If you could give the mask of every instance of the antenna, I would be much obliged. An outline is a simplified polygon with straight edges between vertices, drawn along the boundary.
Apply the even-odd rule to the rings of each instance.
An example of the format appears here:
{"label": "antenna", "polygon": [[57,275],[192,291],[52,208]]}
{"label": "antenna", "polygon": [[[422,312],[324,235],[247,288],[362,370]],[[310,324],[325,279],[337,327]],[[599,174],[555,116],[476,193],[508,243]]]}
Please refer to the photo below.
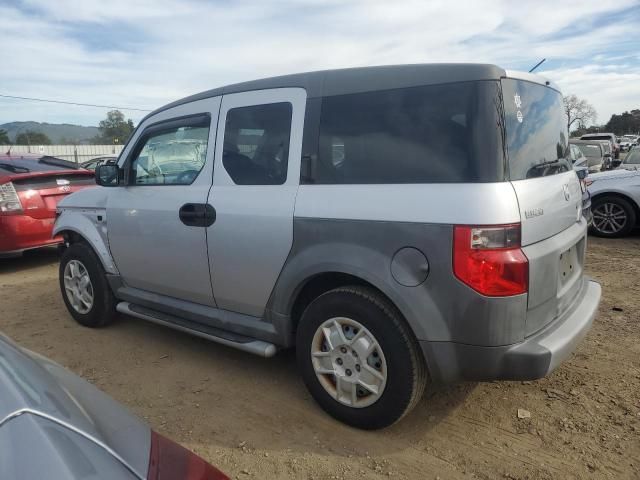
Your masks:
{"label": "antenna", "polygon": [[546,58],[544,58],[539,62],[534,66],[534,67],[529,70],[529,73],[531,73],[536,69],[544,62],[546,61]]}

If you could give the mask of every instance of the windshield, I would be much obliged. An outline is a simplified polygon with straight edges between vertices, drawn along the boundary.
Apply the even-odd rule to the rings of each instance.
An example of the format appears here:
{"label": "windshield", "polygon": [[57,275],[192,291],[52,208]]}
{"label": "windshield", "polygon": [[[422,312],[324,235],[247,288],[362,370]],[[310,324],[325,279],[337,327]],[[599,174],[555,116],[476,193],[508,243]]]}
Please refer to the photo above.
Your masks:
{"label": "windshield", "polygon": [[557,174],[571,170],[567,127],[561,93],[548,87],[527,81],[511,79],[502,79],[506,130],[506,139],[509,161],[510,180],[519,180]]}
{"label": "windshield", "polygon": [[602,156],[601,152],[601,148],[597,145],[589,144],[579,144],[578,147],[586,157],[594,158],[595,157],[600,157]]}

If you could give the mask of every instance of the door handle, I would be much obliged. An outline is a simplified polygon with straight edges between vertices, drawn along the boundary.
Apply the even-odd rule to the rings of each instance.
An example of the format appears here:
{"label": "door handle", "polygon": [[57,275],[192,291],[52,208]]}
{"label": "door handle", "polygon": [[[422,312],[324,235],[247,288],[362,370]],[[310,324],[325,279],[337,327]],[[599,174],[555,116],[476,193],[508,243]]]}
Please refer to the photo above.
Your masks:
{"label": "door handle", "polygon": [[211,226],[216,221],[216,212],[214,208],[207,203],[187,203],[182,206],[179,211],[179,217],[182,223],[188,226],[205,227]]}

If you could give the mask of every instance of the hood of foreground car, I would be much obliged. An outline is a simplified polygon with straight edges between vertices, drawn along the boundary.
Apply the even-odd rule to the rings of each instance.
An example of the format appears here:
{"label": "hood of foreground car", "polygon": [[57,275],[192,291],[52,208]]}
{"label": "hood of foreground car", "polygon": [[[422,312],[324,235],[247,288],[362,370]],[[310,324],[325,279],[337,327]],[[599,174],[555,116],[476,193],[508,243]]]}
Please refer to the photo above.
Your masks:
{"label": "hood of foreground car", "polygon": [[589,177],[593,182],[597,181],[606,180],[613,180],[625,178],[632,177],[640,175],[640,171],[635,170],[617,169],[608,171],[595,173],[589,175]]}
{"label": "hood of foreground car", "polygon": [[142,420],[128,412],[125,408],[89,383],[57,364],[33,352],[21,348],[7,337],[0,333],[0,425],[20,411],[34,411],[54,418],[58,421],[80,430],[89,436],[105,444],[123,458],[132,469],[142,477],[146,475],[148,466],[151,437],[151,430]]}

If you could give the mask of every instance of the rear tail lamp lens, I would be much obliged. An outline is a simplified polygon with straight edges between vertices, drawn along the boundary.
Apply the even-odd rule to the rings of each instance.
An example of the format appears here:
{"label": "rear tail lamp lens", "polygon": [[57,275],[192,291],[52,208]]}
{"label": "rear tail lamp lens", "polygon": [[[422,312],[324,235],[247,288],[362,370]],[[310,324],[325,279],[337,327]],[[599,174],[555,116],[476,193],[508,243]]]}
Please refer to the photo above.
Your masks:
{"label": "rear tail lamp lens", "polygon": [[453,268],[455,276],[462,282],[483,295],[495,297],[518,295],[528,292],[528,260],[521,249],[520,236],[520,224],[513,225],[487,226],[454,226]]}
{"label": "rear tail lamp lens", "polygon": [[230,480],[226,475],[200,457],[176,443],[157,433],[152,431],[149,467],[147,478],[149,480]]}
{"label": "rear tail lamp lens", "polygon": [[22,211],[22,205],[13,184],[10,182],[0,185],[0,213],[9,213],[18,212]]}

